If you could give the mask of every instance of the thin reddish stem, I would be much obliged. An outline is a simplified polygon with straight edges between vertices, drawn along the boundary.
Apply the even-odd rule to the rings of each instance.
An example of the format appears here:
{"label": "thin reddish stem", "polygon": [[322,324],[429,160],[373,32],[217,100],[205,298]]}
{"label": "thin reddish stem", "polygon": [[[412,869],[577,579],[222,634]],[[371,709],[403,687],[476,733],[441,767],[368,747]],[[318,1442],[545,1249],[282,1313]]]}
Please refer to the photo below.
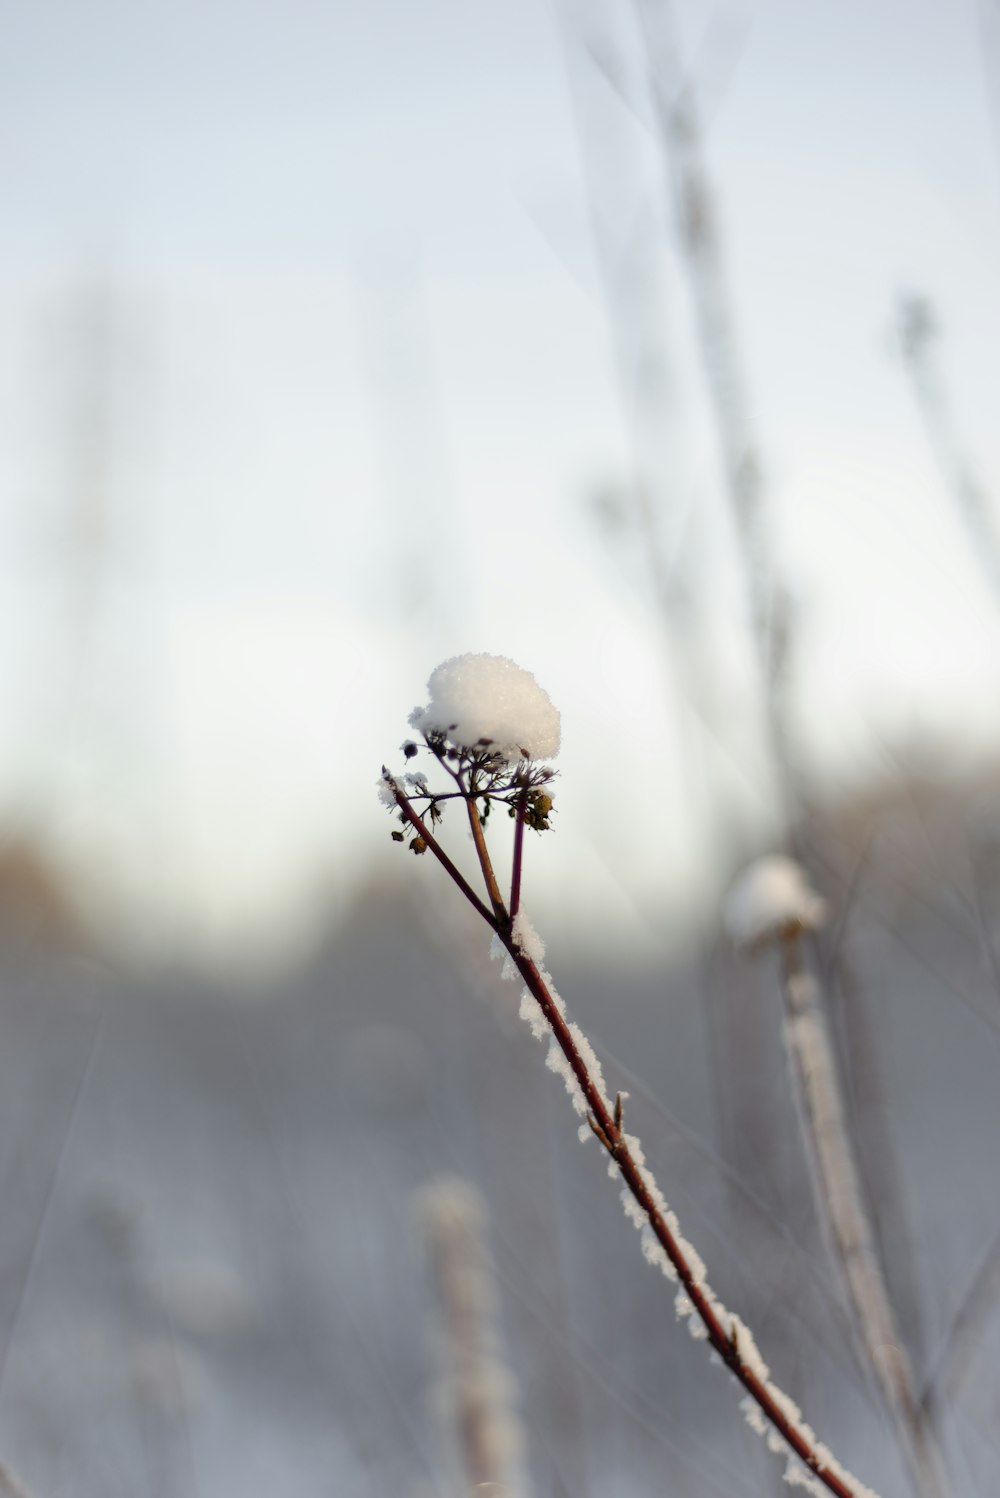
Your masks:
{"label": "thin reddish stem", "polygon": [[652,1230],[667,1256],[705,1328],[712,1347],[791,1448],[821,1482],[839,1498],[858,1498],[857,1489],[823,1463],[805,1433],[790,1419],[765,1382],[743,1362],[737,1341],[723,1324],[716,1309],[692,1271],[686,1257],[654,1199],[642,1171],[631,1152],[626,1137],[584,1062],[569,1026],[534,961],[515,943],[512,934],[500,929],[499,936],[544,1015],[583,1092],[586,1102],[628,1189],[645,1214]]}
{"label": "thin reddish stem", "polygon": [[396,803],[407,820],[413,827],[464,895],[488,924],[496,931],[499,927],[499,921],[475,892],[433,835],[420,816],[413,808],[405,794],[393,783]]}
{"label": "thin reddish stem", "polygon": [[499,925],[509,925],[511,919],[505,906],[486,843],[481,819],[475,801],[474,795],[470,793],[466,801],[473,838],[487,890]]}
{"label": "thin reddish stem", "polygon": [[512,922],[519,912],[520,904],[525,817],[527,802],[527,791],[518,799],[516,810],[510,900],[510,915]]}

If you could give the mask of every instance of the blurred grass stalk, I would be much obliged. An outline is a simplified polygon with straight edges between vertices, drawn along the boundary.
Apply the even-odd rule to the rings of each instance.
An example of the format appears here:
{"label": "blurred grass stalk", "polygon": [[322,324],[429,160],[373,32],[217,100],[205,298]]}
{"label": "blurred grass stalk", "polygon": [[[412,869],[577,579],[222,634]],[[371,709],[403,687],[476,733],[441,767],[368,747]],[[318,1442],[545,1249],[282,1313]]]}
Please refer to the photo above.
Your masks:
{"label": "blurred grass stalk", "polygon": [[441,1386],[441,1402],[453,1440],[463,1491],[491,1498],[524,1498],[515,1478],[524,1444],[515,1405],[513,1377],[498,1358],[492,1269],[484,1242],[485,1205],[477,1191],[459,1179],[440,1178],[425,1189],[419,1203],[436,1288],[443,1357],[447,1370]]}
{"label": "blurred grass stalk", "polygon": [[949,1491],[931,1421],[919,1398],[910,1357],[893,1308],[864,1195],[852,1145],[821,990],[805,963],[802,932],[790,928],[780,939],[782,992],[786,1013],[784,1038],[796,1085],[803,1128],[809,1148],[817,1201],[853,1313],[852,1322],[863,1363],[872,1370],[921,1498],[942,1498]]}

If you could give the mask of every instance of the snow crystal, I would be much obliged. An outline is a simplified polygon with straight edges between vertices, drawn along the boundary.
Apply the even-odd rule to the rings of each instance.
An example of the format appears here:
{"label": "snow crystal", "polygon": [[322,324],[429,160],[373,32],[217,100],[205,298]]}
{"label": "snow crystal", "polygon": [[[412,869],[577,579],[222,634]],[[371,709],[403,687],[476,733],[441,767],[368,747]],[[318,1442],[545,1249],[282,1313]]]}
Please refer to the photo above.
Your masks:
{"label": "snow crystal", "polygon": [[813,1474],[809,1470],[801,1460],[794,1453],[789,1455],[784,1471],[784,1481],[790,1486],[798,1486],[815,1495],[819,1498],[825,1498],[829,1491],[827,1487]]}
{"label": "snow crystal", "polygon": [[431,697],[426,707],[415,709],[409,720],[412,726],[426,733],[441,732],[456,746],[470,749],[486,739],[509,763],[522,759],[548,759],[557,755],[560,742],[560,715],[534,676],[506,657],[484,654],[468,654],[448,659],[434,670],[427,685]]}
{"label": "snow crystal", "polygon": [[673,1280],[677,1278],[676,1272],[667,1255],[648,1222],[643,1228],[641,1234],[641,1250],[645,1261],[655,1268],[659,1269],[667,1278]]}
{"label": "snow crystal", "polygon": [[519,1011],[519,1017],[528,1024],[535,1039],[542,1040],[548,1030],[548,1025],[541,1007],[526,987],[522,993]]}
{"label": "snow crystal", "polygon": [[762,1436],[767,1434],[769,1423],[760,1407],[752,1397],[747,1395],[740,1402],[740,1408],[744,1415],[746,1422],[755,1433]]}
{"label": "snow crystal", "polygon": [[644,1209],[632,1194],[630,1188],[626,1186],[621,1191],[620,1198],[626,1217],[640,1230],[646,1226],[648,1219]]}
{"label": "snow crystal", "polygon": [[747,1326],[737,1315],[730,1313],[730,1335],[734,1342],[742,1365],[764,1385],[768,1383],[770,1370],[759,1351],[752,1334]]}
{"label": "snow crystal", "polygon": [[522,910],[514,917],[512,931],[514,942],[536,965],[540,965],[545,956],[545,944]]}
{"label": "snow crystal", "polygon": [[[498,934],[494,934],[490,947],[490,959],[495,960],[502,960],[501,978],[505,981],[513,981],[519,977],[519,972],[509,952]],[[532,997],[525,989],[525,997]],[[537,1002],[531,999],[537,1006]],[[524,1016],[522,1007],[522,1018]]]}
{"label": "snow crystal", "polygon": [[611,1112],[611,1104],[607,1095],[602,1066],[588,1039],[575,1023],[570,1022],[568,1026],[569,1032],[584,1066],[606,1106]]}
{"label": "snow crystal", "polygon": [[395,809],[397,805],[394,783],[384,775],[379,777],[376,783],[379,800],[386,808]]}
{"label": "snow crystal", "polygon": [[823,923],[826,907],[825,902],[813,891],[801,866],[792,859],[779,855],[759,858],[737,878],[727,899],[725,913],[726,926],[732,938],[740,945],[754,946],[796,930],[813,930]]}
{"label": "snow crystal", "polygon": [[547,1068],[563,1078],[566,1089],[571,1098],[575,1111],[583,1116],[587,1111],[587,1104],[579,1082],[570,1063],[553,1035],[550,1040],[546,1061]]}

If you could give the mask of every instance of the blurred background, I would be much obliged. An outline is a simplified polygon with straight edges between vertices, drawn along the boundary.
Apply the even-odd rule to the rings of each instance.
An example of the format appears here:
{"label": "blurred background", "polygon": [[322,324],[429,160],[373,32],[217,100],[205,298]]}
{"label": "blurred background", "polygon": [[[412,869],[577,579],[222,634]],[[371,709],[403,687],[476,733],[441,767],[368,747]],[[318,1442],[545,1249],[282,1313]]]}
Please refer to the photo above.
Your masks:
{"label": "blurred background", "polygon": [[433,865],[394,846],[373,786],[440,660],[473,649],[508,655],[535,673],[564,717],[553,833],[529,839],[524,896],[562,993],[594,1039],[686,1231],[819,1433],[882,1494],[911,1492],[829,1255],[784,1050],[777,964],[734,954],[721,933],[722,898],[735,872],[758,851],[794,850],[830,907],[814,950],[853,1138],[908,1358],[958,1494],[994,1494],[1000,1472],[1000,1195],[995,1182],[1000,1099],[1000,427],[1000,9],[994,0],[870,5],[579,0],[503,5],[178,0],[171,8],[45,0],[6,12],[0,76],[0,1035],[0,1459],[33,1495],[456,1495],[474,1486],[456,1353],[447,1224],[453,1224],[505,1436],[494,1491],[530,1495],[780,1493],[780,1467],[743,1427],[734,1393],[673,1318],[669,1289],[645,1266],[598,1163],[487,957],[487,935]]}

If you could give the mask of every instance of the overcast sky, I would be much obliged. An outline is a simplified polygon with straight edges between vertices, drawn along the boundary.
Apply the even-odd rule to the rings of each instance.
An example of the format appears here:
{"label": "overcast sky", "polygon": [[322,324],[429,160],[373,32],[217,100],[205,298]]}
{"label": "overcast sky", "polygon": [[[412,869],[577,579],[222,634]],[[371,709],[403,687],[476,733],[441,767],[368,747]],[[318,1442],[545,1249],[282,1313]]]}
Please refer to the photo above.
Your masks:
{"label": "overcast sky", "polygon": [[[535,671],[565,715],[560,833],[538,853],[538,906],[653,925],[692,897],[694,853],[729,815],[745,838],[768,819],[767,767],[754,744],[754,697],[740,591],[688,295],[665,192],[631,7],[372,3],[172,4],[41,2],[8,9],[0,77],[0,496],[0,792],[12,815],[33,817],[76,869],[97,865],[151,926],[205,942],[287,928],[315,905],[320,877],[341,905],[356,882],[355,858],[392,858],[371,785],[439,659],[472,648],[509,654]],[[963,439],[987,487],[1000,487],[996,394],[1000,357],[1000,116],[996,8],[974,3],[762,4],[680,8],[682,51],[702,94],[706,141],[778,562],[800,605],[795,701],[805,757],[834,783],[888,764],[915,738],[979,753],[997,733],[999,616],[926,448],[891,335],[895,298],[909,290],[932,297],[944,330],[941,351]],[[634,257],[648,280],[637,322],[662,363],[657,519],[664,547],[694,584],[722,735],[705,729],[668,679],[640,547],[602,527],[593,497],[626,486],[635,461],[592,214],[596,181],[604,246]],[[102,521],[94,552],[65,539],[89,502]]]}

